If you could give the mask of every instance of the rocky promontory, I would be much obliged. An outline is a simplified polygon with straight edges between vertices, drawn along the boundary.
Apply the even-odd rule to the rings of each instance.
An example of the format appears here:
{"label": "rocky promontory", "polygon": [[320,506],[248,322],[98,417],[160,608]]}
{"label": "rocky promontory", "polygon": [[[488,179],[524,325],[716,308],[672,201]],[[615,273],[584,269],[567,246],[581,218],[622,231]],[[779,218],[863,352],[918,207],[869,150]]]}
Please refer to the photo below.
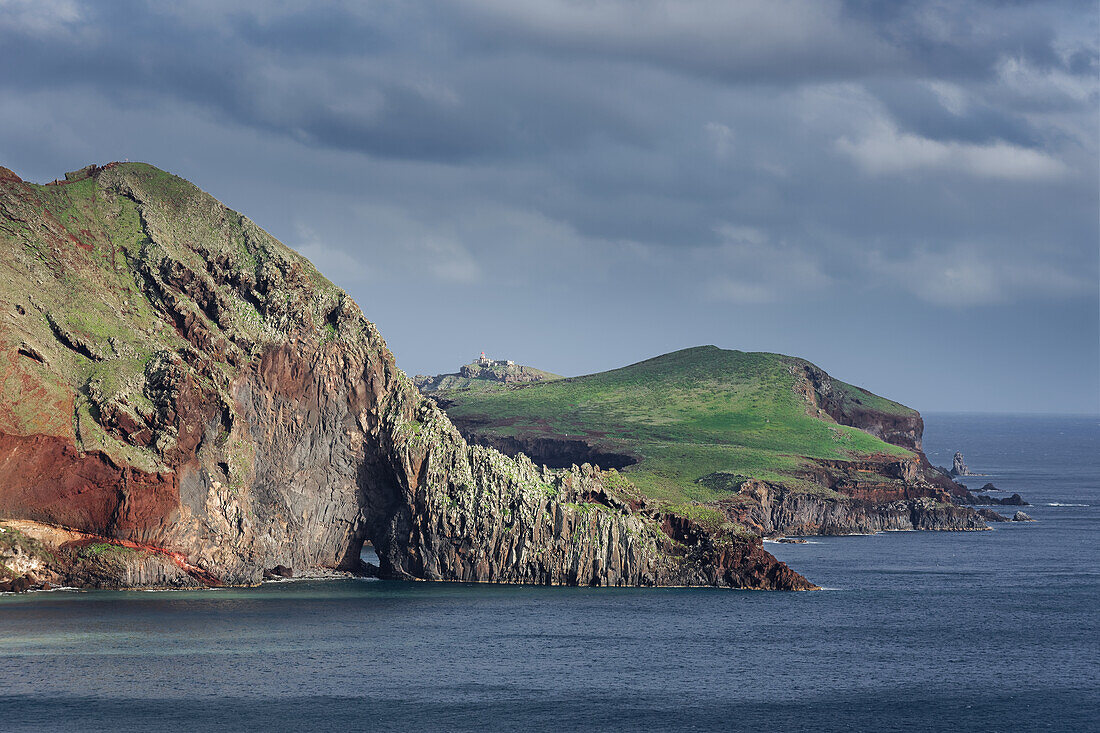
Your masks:
{"label": "rocky promontory", "polygon": [[559,375],[529,366],[521,365],[509,361],[499,362],[485,359],[461,366],[457,373],[440,374],[435,376],[417,375],[412,379],[421,393],[430,394],[442,391],[475,387],[490,388],[497,386],[527,384],[562,379]]}
{"label": "rocky promontory", "polygon": [[814,586],[763,550],[759,539],[730,524],[701,523],[666,511],[588,464],[555,471],[466,442],[435,402],[424,398],[396,364],[380,334],[355,303],[295,252],[187,182],[142,163],[84,167],[52,185],[33,185],[0,168],[0,530],[0,563],[6,576],[93,587],[251,585],[272,574],[315,568],[357,570],[364,541],[374,544],[383,577],[432,580],[597,585],[700,585],[803,590]]}

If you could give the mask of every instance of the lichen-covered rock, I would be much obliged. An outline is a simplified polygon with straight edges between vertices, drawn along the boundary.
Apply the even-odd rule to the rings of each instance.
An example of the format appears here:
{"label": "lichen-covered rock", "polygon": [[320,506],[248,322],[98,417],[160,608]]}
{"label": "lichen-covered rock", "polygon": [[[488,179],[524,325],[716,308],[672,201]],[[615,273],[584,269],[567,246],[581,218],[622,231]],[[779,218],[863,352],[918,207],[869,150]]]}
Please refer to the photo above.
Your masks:
{"label": "lichen-covered rock", "polygon": [[[674,529],[663,513],[617,488],[589,465],[553,472],[466,442],[442,412],[399,370],[379,333],[349,298],[300,257],[251,222],[180,179],[141,163],[82,168],[57,185],[38,186],[0,175],[0,518],[26,520],[48,539],[51,571],[77,584],[106,586],[257,583],[271,567],[356,569],[362,543],[372,541],[386,577],[444,580],[603,585],[702,585],[800,589],[814,586],[763,551],[759,540],[695,527]],[[109,547],[91,555],[72,549],[87,541]],[[81,539],[58,539],[58,528],[78,532]]]}

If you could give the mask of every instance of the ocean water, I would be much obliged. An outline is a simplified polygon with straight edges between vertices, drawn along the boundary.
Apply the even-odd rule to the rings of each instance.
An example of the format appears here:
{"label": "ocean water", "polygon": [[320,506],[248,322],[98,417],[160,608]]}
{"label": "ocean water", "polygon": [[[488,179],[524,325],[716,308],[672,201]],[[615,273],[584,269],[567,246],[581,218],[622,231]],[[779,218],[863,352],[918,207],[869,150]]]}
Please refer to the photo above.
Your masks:
{"label": "ocean water", "polygon": [[953,450],[962,449],[971,468],[990,475],[971,479],[973,489],[988,481],[1024,496],[1037,523],[1001,525],[982,533],[899,533],[815,540],[805,545],[768,544],[770,550],[828,590],[808,594],[686,589],[598,589],[536,588],[350,580],[282,582],[257,589],[192,592],[56,592],[0,597],[0,730],[392,731],[755,730],[1100,730],[1100,567],[1100,421],[1094,418],[927,415],[926,448],[933,463],[949,463]]}

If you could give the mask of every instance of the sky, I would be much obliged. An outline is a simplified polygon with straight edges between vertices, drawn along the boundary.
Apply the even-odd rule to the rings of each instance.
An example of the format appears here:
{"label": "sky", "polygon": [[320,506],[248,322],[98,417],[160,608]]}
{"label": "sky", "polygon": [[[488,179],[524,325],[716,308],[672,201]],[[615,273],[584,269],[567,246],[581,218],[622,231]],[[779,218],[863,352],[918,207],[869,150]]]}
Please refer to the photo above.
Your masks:
{"label": "sky", "polygon": [[926,411],[1100,412],[1100,27],[1096,2],[796,0],[493,0],[310,2],[0,0],[0,164],[41,183],[93,162],[142,160],[189,179],[305,255],[358,302],[409,374],[452,372],[481,352],[567,375],[597,372],[697,344],[806,357],[839,378]]}

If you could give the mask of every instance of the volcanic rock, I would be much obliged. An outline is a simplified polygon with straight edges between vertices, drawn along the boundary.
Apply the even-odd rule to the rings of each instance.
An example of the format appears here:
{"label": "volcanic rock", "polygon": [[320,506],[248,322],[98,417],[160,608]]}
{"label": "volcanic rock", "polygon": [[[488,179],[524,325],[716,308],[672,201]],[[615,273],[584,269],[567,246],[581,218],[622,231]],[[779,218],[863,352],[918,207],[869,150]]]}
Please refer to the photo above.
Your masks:
{"label": "volcanic rock", "polygon": [[294,574],[293,569],[282,565],[276,565],[275,567],[264,571],[264,579],[285,578],[293,578]]}
{"label": "volcanic rock", "polygon": [[968,476],[972,475],[969,470],[964,460],[963,454],[958,451],[954,454],[953,461],[953,465],[950,471],[950,476]]}
{"label": "volcanic rock", "polygon": [[686,525],[608,484],[607,475],[586,464],[555,471],[466,442],[435,403],[422,397],[358,306],[299,255],[189,183],[142,163],[85,167],[57,185],[34,186],[0,170],[0,414],[0,520],[15,520],[34,546],[35,560],[69,584],[95,587],[245,585],[260,582],[266,568],[357,568],[363,541],[373,542],[384,578],[592,585],[707,585],[805,590],[814,586],[763,550],[759,540],[719,527]]}

